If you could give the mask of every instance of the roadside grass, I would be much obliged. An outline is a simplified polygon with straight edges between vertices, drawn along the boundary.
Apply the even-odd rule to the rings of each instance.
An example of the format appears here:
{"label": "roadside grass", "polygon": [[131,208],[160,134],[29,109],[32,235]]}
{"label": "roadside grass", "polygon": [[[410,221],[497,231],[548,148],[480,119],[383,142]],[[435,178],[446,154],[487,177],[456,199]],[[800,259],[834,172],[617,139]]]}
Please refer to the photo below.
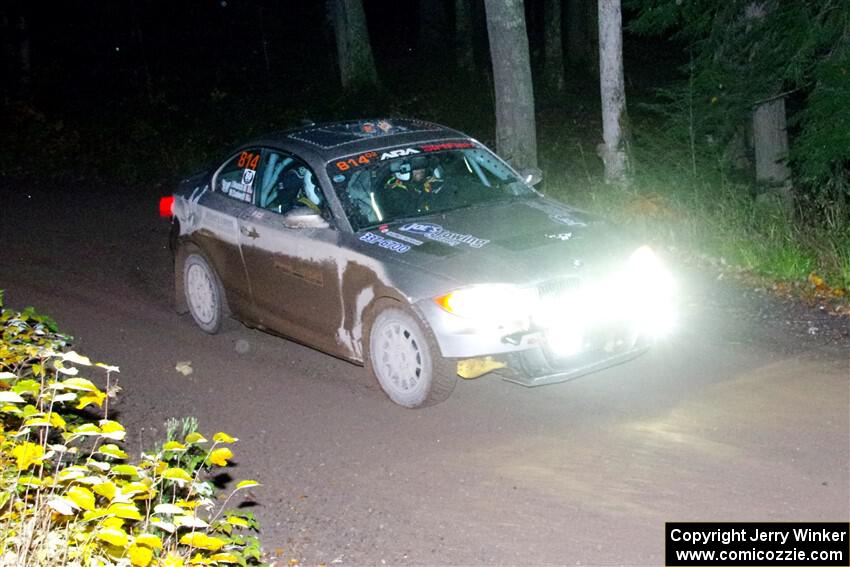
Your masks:
{"label": "roadside grass", "polygon": [[753,196],[749,185],[728,181],[718,174],[698,176],[683,174],[680,168],[669,168],[655,161],[651,171],[638,171],[631,186],[625,189],[604,184],[598,177],[591,180],[559,177],[547,181],[547,192],[555,197],[602,216],[622,226],[643,239],[673,252],[682,259],[699,264],[715,264],[733,271],[748,272],[774,282],[796,285],[804,292],[811,288],[835,298],[844,297],[850,288],[850,228],[830,228],[823,223],[806,221],[768,203],[761,203]]}
{"label": "roadside grass", "polygon": [[596,112],[591,105],[584,115],[563,113],[549,116],[542,126],[541,160],[544,170],[544,193],[609,219],[644,240],[675,254],[680,260],[705,265],[715,265],[731,273],[752,276],[786,293],[843,301],[850,291],[850,195],[832,194],[832,199],[809,195],[813,188],[799,187],[795,211],[787,211],[774,201],[757,198],[754,180],[728,166],[724,146],[708,136],[695,135],[688,109],[659,105],[659,95],[646,95],[629,99],[633,138],[630,153],[633,181],[627,188],[605,185],[601,161],[595,155]]}

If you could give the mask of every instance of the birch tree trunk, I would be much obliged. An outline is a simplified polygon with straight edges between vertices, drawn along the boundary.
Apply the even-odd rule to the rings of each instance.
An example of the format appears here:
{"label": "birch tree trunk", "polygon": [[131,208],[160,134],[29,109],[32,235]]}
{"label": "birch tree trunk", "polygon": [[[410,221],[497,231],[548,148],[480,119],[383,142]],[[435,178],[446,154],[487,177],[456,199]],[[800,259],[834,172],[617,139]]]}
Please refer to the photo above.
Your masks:
{"label": "birch tree trunk", "polygon": [[469,0],[455,0],[455,44],[456,62],[459,69],[468,73],[474,72],[474,31],[472,9]]}
{"label": "birch tree trunk", "polygon": [[562,36],[562,13],[561,0],[545,0],[544,13],[544,81],[548,87],[560,92],[564,87],[564,66]]}
{"label": "birch tree trunk", "polygon": [[579,65],[584,63],[587,58],[586,10],[585,5],[585,0],[567,0],[566,7],[567,60],[572,65]]}
{"label": "birch tree trunk", "polygon": [[[778,196],[783,205],[790,209],[793,204],[793,194],[790,182],[790,171],[787,164],[789,146],[788,142],[785,101],[784,96],[757,103],[754,110],[752,120],[753,144],[755,159],[755,175],[757,183],[771,188],[769,192]],[[765,18],[767,7],[765,3],[757,1],[748,4],[745,8],[744,20],[760,20]]]}
{"label": "birch tree trunk", "polygon": [[377,74],[374,62],[362,0],[328,0],[328,5],[334,30],[337,48],[338,60],[341,81],[343,88],[348,89],[377,85]]}
{"label": "birch tree trunk", "polygon": [[[789,184],[790,172],[787,163],[789,148],[787,131],[785,99],[780,97],[771,101],[763,103],[757,106],[753,115],[753,136],[755,159],[756,181],[778,189],[780,196],[783,201],[790,201],[791,197]],[[790,206],[790,202],[784,203]]]}
{"label": "birch tree trunk", "polygon": [[598,152],[604,163],[606,183],[628,185],[628,161],[627,146],[629,133],[625,94],[622,49],[622,17],[620,0],[598,0],[600,86],[604,143],[597,147]]}
{"label": "birch tree trunk", "polygon": [[518,169],[537,166],[537,149],[533,91],[529,55],[528,38],[526,30],[523,0],[485,0],[486,16],[493,71],[496,113],[496,141],[497,151]]}

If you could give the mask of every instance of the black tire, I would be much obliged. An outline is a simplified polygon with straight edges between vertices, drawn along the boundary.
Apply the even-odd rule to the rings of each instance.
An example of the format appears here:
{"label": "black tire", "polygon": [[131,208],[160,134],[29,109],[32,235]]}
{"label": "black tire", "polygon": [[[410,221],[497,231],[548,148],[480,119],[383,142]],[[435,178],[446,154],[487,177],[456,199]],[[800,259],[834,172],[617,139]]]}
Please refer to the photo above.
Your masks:
{"label": "black tire", "polygon": [[443,358],[430,330],[416,317],[400,307],[393,306],[381,308],[371,323],[368,334],[368,345],[367,368],[377,380],[386,394],[393,402],[408,408],[424,407],[445,401],[451,394],[457,382],[456,363]]}
{"label": "black tire", "polygon": [[215,271],[204,257],[195,251],[186,255],[183,265],[183,285],[186,301],[190,312],[196,324],[206,333],[213,334],[219,332],[224,321],[229,315],[226,300],[221,282]]}

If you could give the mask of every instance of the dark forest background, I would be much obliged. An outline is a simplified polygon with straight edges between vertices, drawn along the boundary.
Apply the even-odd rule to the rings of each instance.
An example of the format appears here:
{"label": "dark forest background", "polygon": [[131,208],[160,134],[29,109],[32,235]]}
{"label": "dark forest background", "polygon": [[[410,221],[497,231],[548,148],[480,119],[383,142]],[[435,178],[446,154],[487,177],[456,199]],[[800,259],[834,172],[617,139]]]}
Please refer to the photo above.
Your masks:
{"label": "dark forest background", "polygon": [[[201,167],[250,135],[296,125],[302,118],[318,121],[381,116],[412,116],[449,124],[492,145],[495,141],[494,85],[484,0],[467,1],[471,25],[468,44],[457,37],[456,2],[449,0],[363,0],[377,82],[342,89],[330,1],[206,0],[179,3],[159,0],[28,2],[6,0],[0,10],[3,43],[0,166],[5,177],[85,187],[80,178],[136,188],[154,195],[169,191],[180,177]],[[551,14],[550,0],[525,0],[525,17],[530,53],[540,165],[546,193],[627,223],[653,240],[688,257],[740,268],[807,289],[825,277],[835,295],[850,284],[850,234],[846,177],[850,140],[829,132],[811,141],[804,134],[813,94],[823,81],[816,64],[838,52],[835,83],[821,104],[824,112],[850,98],[850,78],[841,80],[850,7],[846,1],[778,3],[782,17],[798,17],[835,5],[824,17],[835,29],[829,46],[816,45],[804,34],[825,32],[810,22],[811,32],[775,17],[759,32],[762,44],[784,46],[783,34],[811,46],[809,58],[783,76],[773,67],[736,70],[743,84],[768,82],[785,96],[792,155],[803,144],[840,149],[823,155],[824,171],[793,167],[794,202],[772,199],[755,179],[745,121],[738,116],[760,99],[722,79],[722,71],[706,63],[709,52],[747,54],[752,45],[732,45],[740,11],[755,2],[707,0],[633,0],[624,2],[624,71],[630,121],[631,182],[626,188],[605,184],[597,147],[602,140],[595,0],[561,0],[562,88],[546,74],[546,26]],[[575,13],[581,13],[581,50],[572,45]],[[743,149],[731,157],[728,144],[744,131]],[[786,53],[776,49],[764,59],[775,61]],[[830,119],[847,121],[846,112]]]}
{"label": "dark forest background", "polygon": [[[162,134],[192,139],[194,145],[182,159],[184,167],[201,153],[237,142],[252,132],[288,127],[302,119],[327,120],[377,115],[407,115],[440,120],[485,140],[493,140],[493,86],[483,2],[470,2],[474,23],[471,35],[473,71],[459,70],[456,65],[453,2],[442,2],[442,17],[423,24],[418,1],[367,0],[364,4],[379,85],[350,92],[341,90],[333,28],[325,2],[243,0],[190,2],[135,0],[126,2],[21,2],[7,7],[3,91],[5,105],[21,112],[33,111],[58,126],[115,130],[112,143],[145,142]],[[566,93],[551,93],[537,84],[536,102],[543,130],[550,126],[586,136],[591,155],[598,138],[598,81],[592,43],[587,44],[584,62],[565,65]],[[649,95],[653,86],[670,80],[684,60],[681,49],[672,49],[663,41],[628,35],[626,53],[629,85]],[[543,0],[525,2],[534,77],[543,73]],[[29,71],[23,79],[14,44],[25,34],[29,45]],[[586,115],[591,124],[560,123],[565,117]],[[19,15],[25,15],[26,31],[17,28]],[[135,161],[131,169],[149,165]],[[585,26],[594,25],[590,12]]]}

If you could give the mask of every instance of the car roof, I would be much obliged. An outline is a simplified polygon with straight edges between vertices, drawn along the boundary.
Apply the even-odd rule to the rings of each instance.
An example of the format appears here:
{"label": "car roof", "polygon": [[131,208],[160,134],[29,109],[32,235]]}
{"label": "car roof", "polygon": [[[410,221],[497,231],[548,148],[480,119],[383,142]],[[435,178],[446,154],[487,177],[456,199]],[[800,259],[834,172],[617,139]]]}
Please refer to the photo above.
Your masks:
{"label": "car roof", "polygon": [[470,139],[466,134],[442,125],[422,120],[405,118],[386,118],[343,121],[309,125],[268,135],[254,143],[279,145],[313,152],[326,161],[358,153],[392,147],[417,144],[432,141]]}

